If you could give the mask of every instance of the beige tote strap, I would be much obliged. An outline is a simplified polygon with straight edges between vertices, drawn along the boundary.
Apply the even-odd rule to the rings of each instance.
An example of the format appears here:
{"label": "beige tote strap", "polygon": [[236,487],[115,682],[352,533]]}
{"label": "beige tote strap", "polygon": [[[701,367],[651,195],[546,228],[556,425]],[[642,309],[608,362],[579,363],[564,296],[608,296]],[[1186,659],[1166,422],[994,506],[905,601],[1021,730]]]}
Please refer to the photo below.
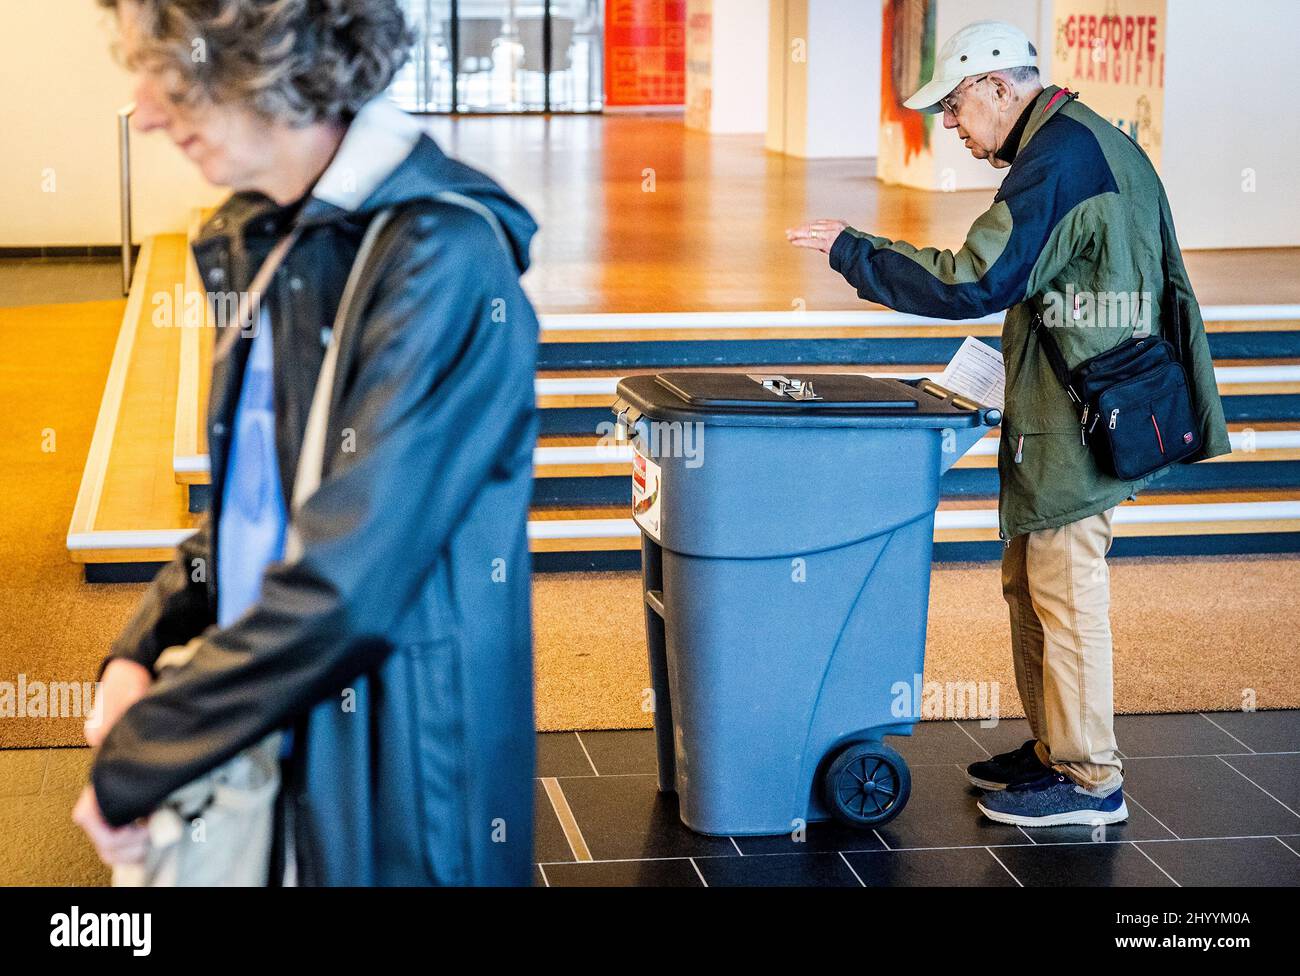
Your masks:
{"label": "beige tote strap", "polygon": [[301,232],[296,228],[278,242],[263,262],[247,290],[238,295],[237,321],[219,336],[213,352],[214,359],[218,359],[227,354],[240,335],[253,334],[250,330],[257,328],[262,298],[270,285],[273,276],[299,237]]}
{"label": "beige tote strap", "polygon": [[309,412],[295,479],[290,511],[290,521],[286,534],[284,561],[296,561],[302,554],[302,545],[291,518],[319,486],[322,475],[329,416],[339,349],[344,326],[368,260],[380,233],[393,214],[389,209],[378,213],[370,222],[350,271],[338,309],[331,335],[324,357]]}

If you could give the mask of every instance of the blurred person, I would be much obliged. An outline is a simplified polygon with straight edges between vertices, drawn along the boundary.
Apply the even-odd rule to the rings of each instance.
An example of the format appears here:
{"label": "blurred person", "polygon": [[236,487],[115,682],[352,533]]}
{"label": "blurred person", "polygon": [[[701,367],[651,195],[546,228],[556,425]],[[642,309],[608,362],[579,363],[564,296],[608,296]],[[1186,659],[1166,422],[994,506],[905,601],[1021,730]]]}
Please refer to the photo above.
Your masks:
{"label": "blurred person", "polygon": [[[978,318],[1007,309],[1001,336],[1006,398],[999,457],[1003,592],[1009,607],[1016,680],[1033,737],[1018,749],[971,765],[967,776],[986,792],[978,807],[991,820],[1025,826],[1114,823],[1126,819],[1122,764],[1114,735],[1109,573],[1105,558],[1112,541],[1114,510],[1159,475],[1128,482],[1104,473],[1081,438],[1079,417],[1032,330],[1033,317],[1056,296],[1085,293],[1100,297],[1086,314],[1065,308],[1066,327],[1051,330],[1070,368],[1126,341],[1144,327],[1136,315],[1108,315],[1107,295],[1143,295],[1152,332],[1160,333],[1165,260],[1188,337],[1192,399],[1205,459],[1231,451],[1201,315],[1176,242],[1162,185],[1139,146],[1063,88],[1041,85],[1034,46],[1016,26],[985,20],[960,29],[940,49],[934,78],[904,103],[905,107],[940,116],[974,157],[1008,171],[991,208],[974,223],[959,251],[922,248],[857,230],[840,219],[820,219],[786,232],[791,244],[823,252],[862,298],[905,312],[942,319]],[[1162,242],[1162,216],[1170,229],[1168,252]]]}
{"label": "blurred person", "polygon": [[[244,292],[278,242],[289,241],[252,329],[217,328],[207,427],[213,488],[211,511],[151,585],[102,669],[103,720],[86,728],[96,750],[90,780],[73,814],[109,864],[138,862],[145,846],[143,819],[169,795],[279,730],[286,732],[277,847],[269,884],[526,884],[530,883],[534,744],[529,552],[525,533],[537,423],[533,396],[538,322],[519,284],[536,226],[526,210],[486,176],[445,156],[415,122],[381,97],[406,57],[410,38],[397,0],[99,0],[116,13],[119,53],[134,76],[137,130],[164,132],[210,182],[233,190],[193,246],[209,296]],[[345,283],[367,226],[382,211],[390,214],[359,280],[338,351],[320,485],[296,510],[291,501],[310,406]],[[160,653],[189,642],[189,662],[154,675]],[[285,556],[290,533],[301,553]]]}

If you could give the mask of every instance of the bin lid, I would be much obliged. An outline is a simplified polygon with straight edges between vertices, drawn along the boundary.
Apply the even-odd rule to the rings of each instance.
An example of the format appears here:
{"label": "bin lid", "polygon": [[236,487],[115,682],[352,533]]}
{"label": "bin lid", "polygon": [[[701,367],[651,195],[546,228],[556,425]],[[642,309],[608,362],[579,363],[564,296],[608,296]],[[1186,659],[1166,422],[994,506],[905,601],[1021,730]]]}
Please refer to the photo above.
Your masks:
{"label": "bin lid", "polygon": [[965,427],[998,422],[999,416],[988,417],[989,409],[951,393],[928,379],[909,381],[850,373],[676,371],[629,376],[620,381],[615,413],[665,419],[735,425],[796,426]]}
{"label": "bin lid", "polygon": [[681,372],[655,375],[655,382],[693,406],[713,406],[768,407],[801,410],[835,408],[916,410],[919,406],[914,393],[902,384],[892,384],[872,377],[849,374],[828,374],[816,377],[720,372]]}

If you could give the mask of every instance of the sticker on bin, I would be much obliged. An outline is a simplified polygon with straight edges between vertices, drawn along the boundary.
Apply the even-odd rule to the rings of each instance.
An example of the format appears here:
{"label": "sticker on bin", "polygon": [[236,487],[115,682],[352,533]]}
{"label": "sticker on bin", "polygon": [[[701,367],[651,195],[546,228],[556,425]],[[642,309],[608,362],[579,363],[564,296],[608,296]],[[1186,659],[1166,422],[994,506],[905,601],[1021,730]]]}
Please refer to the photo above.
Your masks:
{"label": "sticker on bin", "polygon": [[657,542],[660,541],[661,507],[661,467],[634,449],[633,458],[632,483],[633,516],[638,525]]}

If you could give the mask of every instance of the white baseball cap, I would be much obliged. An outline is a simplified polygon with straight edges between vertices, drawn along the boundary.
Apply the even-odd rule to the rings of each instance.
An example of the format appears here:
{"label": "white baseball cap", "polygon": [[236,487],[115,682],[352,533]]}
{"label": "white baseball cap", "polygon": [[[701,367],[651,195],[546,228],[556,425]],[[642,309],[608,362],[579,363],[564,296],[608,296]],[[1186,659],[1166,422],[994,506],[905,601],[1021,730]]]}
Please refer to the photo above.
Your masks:
{"label": "white baseball cap", "polygon": [[998,70],[1025,66],[1038,67],[1037,55],[1027,35],[1014,25],[1005,22],[986,20],[967,25],[950,37],[940,50],[933,79],[904,102],[905,107],[929,114],[937,114],[943,111],[938,102],[954,91],[965,78]]}

